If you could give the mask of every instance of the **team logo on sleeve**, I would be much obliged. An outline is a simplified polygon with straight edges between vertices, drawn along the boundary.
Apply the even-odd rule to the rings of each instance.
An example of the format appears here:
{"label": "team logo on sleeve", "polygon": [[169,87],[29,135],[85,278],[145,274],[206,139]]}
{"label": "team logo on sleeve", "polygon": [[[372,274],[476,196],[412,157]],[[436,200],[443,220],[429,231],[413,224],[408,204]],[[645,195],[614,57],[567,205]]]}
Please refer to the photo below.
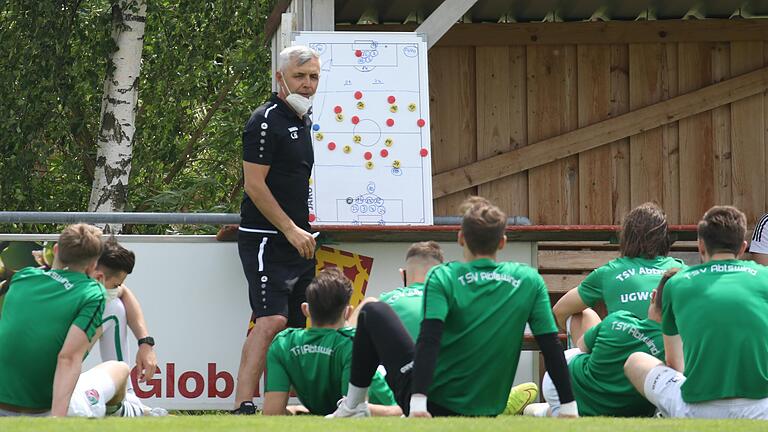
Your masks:
{"label": "team logo on sleeve", "polygon": [[95,389],[90,389],[85,391],[85,395],[90,405],[97,405],[100,399],[98,391]]}

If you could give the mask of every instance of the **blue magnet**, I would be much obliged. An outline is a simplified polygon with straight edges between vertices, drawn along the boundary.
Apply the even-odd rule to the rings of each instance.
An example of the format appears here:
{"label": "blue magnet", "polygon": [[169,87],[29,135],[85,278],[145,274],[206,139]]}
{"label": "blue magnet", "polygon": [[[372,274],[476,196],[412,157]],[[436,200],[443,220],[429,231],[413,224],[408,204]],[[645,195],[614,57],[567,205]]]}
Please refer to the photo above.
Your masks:
{"label": "blue magnet", "polygon": [[318,124],[313,124],[312,128],[315,132],[316,131],[320,130],[320,125]]}

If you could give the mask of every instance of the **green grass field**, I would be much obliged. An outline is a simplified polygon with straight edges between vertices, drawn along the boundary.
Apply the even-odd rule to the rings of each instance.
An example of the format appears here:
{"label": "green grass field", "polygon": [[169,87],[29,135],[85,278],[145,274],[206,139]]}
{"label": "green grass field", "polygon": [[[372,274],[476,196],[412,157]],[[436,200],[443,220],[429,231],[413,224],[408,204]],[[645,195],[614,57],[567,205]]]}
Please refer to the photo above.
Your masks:
{"label": "green grass field", "polygon": [[431,420],[390,418],[329,420],[316,417],[294,417],[268,418],[257,416],[248,418],[218,415],[131,419],[113,418],[101,420],[73,419],[0,418],[0,432],[33,431],[74,432],[150,432],[157,431],[170,432],[205,431],[218,430],[230,432],[280,431],[303,432],[331,431],[336,432],[369,432],[379,431],[414,432],[440,431],[475,432],[519,431],[530,432],[568,431],[591,432],[595,431],[616,432],[651,431],[695,431],[699,432],[733,430],[741,432],[768,430],[768,422],[743,420],[691,420],[586,418],[567,420],[520,417],[503,417],[495,419],[444,418]]}

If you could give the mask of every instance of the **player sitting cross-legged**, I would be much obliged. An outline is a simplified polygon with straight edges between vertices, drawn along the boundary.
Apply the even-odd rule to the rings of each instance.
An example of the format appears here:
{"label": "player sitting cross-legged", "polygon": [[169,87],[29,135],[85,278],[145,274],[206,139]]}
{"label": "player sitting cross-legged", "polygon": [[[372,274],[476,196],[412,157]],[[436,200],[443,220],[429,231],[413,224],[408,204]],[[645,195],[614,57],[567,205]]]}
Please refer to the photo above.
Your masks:
{"label": "player sitting cross-legged", "polygon": [[496,262],[496,253],[505,246],[506,215],[485,199],[475,197],[466,202],[458,242],[463,247],[465,262],[452,262],[436,266],[427,275],[424,287],[424,315],[416,345],[391,307],[383,302],[371,302],[361,309],[353,347],[352,366],[348,393],[332,416],[337,417],[357,417],[367,415],[369,409],[365,399],[377,368],[381,364],[387,369],[386,380],[395,393],[398,404],[410,417],[430,417],[434,415],[496,416],[505,409],[518,362],[526,323],[530,326],[540,346],[562,401],[560,416],[574,417],[578,415],[571,391],[566,362],[559,342],[545,283],[536,270],[522,264],[510,262]]}
{"label": "player sitting cross-legged", "polygon": [[[352,283],[336,267],[321,271],[306,289],[307,302],[301,305],[303,313],[311,319],[312,327],[307,329],[299,328],[289,328],[279,333],[274,339],[267,352],[267,373],[263,414],[268,415],[282,415],[291,414],[287,409],[289,390],[293,388],[302,404],[311,414],[324,415],[331,413],[336,409],[338,400],[345,394],[349,382],[352,346],[355,329],[343,326],[350,313],[349,301],[353,291]],[[373,415],[388,416],[399,416],[403,413],[396,404],[391,391],[381,376],[375,375],[370,396],[370,411]]]}
{"label": "player sitting cross-legged", "polygon": [[[602,322],[592,309],[584,310],[582,323],[586,331],[572,327],[572,335],[577,341],[577,347],[565,352],[575,396],[581,416],[624,416],[628,417],[649,416],[654,415],[655,409],[632,385],[623,373],[624,363],[633,352],[646,353],[658,359],[664,359],[664,348],[660,324],[662,311],[661,295],[665,282],[680,269],[670,269],[662,278],[656,290],[652,291],[646,319],[642,319],[627,311],[619,311],[609,314]],[[549,415],[556,416],[560,408],[558,397],[549,375],[545,374],[542,384],[542,393],[547,403],[532,404],[525,408],[525,415],[542,416]]]}
{"label": "player sitting cross-legged", "polygon": [[768,284],[768,268],[752,261],[738,260],[746,248],[746,216],[732,206],[716,206],[707,211],[698,225],[698,244],[703,263],[680,271],[667,282],[662,293],[662,323],[666,363],[645,353],[632,353],[625,365],[625,373],[635,387],[667,417],[768,419]]}

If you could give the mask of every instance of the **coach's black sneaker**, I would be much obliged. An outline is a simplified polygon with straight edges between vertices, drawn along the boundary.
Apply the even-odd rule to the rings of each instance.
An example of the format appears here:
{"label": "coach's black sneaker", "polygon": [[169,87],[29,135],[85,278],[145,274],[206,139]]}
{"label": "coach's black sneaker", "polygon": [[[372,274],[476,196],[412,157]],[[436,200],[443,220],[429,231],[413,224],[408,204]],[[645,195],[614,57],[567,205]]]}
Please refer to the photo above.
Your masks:
{"label": "coach's black sneaker", "polygon": [[245,401],[241,403],[239,408],[230,411],[231,414],[236,415],[255,415],[256,411],[256,408],[252,401]]}

